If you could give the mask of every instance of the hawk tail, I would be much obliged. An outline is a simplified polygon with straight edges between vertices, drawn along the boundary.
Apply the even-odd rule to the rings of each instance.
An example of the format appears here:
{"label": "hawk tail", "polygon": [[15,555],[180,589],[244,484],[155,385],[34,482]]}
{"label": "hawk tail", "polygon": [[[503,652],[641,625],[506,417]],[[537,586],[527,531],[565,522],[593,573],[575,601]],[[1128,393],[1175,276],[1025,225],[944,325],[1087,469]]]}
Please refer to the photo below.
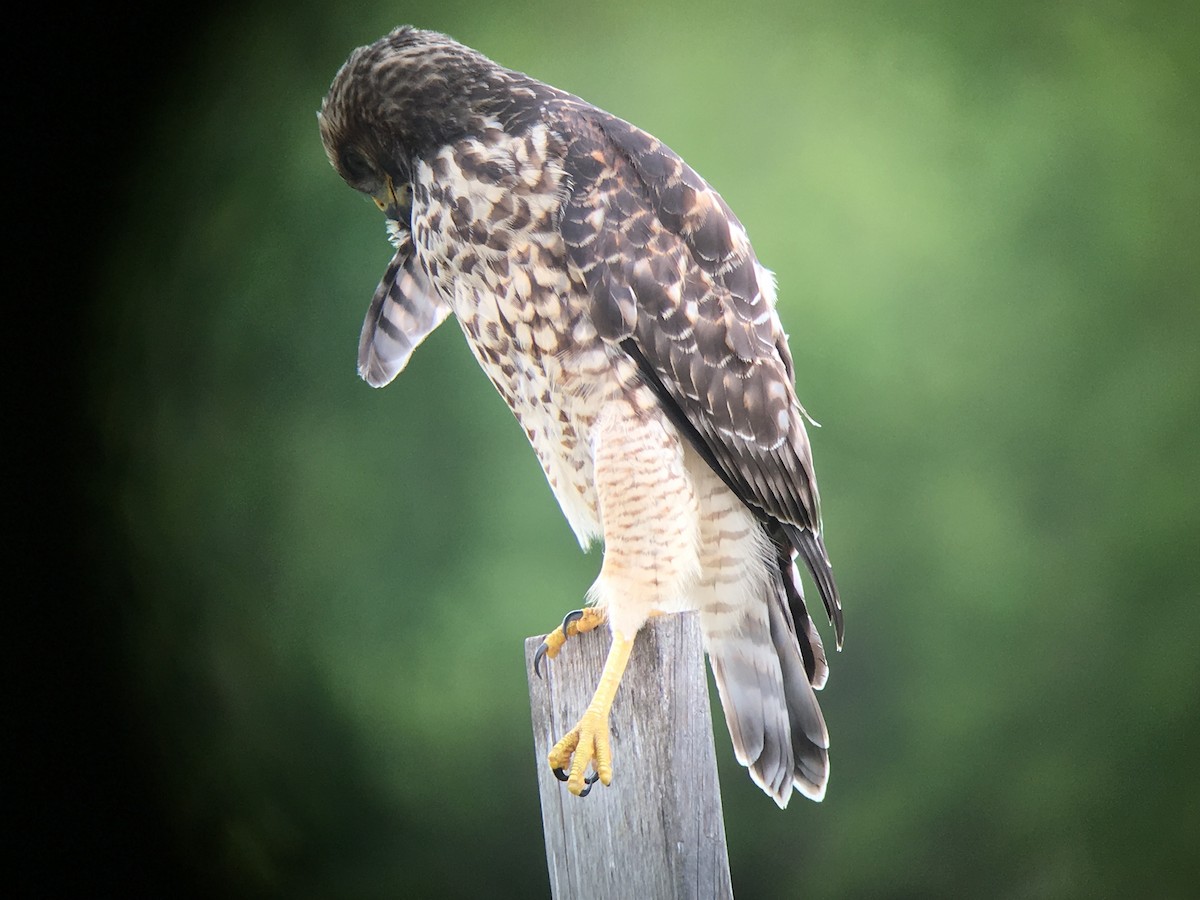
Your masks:
{"label": "hawk tail", "polygon": [[794,788],[815,801],[823,799],[828,779],[828,732],[813,690],[823,687],[828,671],[823,645],[805,606],[799,574],[790,548],[777,545],[777,556],[765,585],[767,617],[746,617],[735,634],[709,641],[709,657],[737,758],[747,767],[754,781],[783,808]]}
{"label": "hawk tail", "polygon": [[827,728],[814,692],[824,686],[828,675],[828,667],[822,642],[811,618],[806,611],[799,573],[790,553],[780,553],[776,596],[768,603],[771,640],[779,659],[789,723],[794,763],[794,786],[806,796],[819,802],[824,796],[829,773],[828,751],[829,741]]}

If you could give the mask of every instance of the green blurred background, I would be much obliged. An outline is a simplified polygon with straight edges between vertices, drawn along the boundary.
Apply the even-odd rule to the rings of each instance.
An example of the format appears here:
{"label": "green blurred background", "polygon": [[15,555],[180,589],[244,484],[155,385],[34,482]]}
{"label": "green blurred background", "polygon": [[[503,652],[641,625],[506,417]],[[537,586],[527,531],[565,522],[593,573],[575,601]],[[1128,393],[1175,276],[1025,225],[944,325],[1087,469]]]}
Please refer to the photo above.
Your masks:
{"label": "green blurred background", "polygon": [[826,802],[776,810],[735,763],[721,723],[717,737],[733,881],[738,897],[1191,897],[1200,883],[1200,682],[1196,444],[1200,433],[1200,192],[1199,21],[1192,3],[698,2],[685,5],[451,2],[349,6],[307,2],[230,5],[179,33],[128,147],[128,189],[92,239],[102,259],[86,345],[88,425],[103,457],[86,481],[98,511],[82,535],[102,563],[103,643],[122,773],[108,827],[134,816],[146,852],[111,838],[125,888],[263,897],[548,897],[521,644],[579,603],[600,562],[580,552],[522,435],[450,324],[434,334],[393,386],[373,392],[353,372],[360,320],[390,253],[376,208],[343,185],[323,158],[314,111],[347,52],[404,22],[436,29],[644,127],[676,149],[724,195],[748,229],[760,258],[776,272],[802,400],[823,427],[813,434],[829,541],[847,613],[847,640],[822,699],[832,736],[832,778]]}

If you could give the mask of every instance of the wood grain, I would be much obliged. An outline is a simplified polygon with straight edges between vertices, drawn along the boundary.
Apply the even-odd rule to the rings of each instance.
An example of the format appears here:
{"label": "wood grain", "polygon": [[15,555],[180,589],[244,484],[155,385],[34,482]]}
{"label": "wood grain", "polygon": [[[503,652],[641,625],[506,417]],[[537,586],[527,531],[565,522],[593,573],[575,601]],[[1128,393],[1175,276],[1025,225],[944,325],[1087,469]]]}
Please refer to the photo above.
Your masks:
{"label": "wood grain", "polygon": [[534,676],[531,662],[542,637],[530,637],[525,642],[538,781],[552,894],[555,900],[653,898],[732,898],[703,652],[697,614],[686,613],[652,618],[640,632],[611,713],[614,777],[609,787],[597,783],[587,798],[574,797],[551,772],[545,758],[554,742],[573,727],[591,699],[611,640],[607,627],[570,639],[557,659],[543,664],[543,679]]}

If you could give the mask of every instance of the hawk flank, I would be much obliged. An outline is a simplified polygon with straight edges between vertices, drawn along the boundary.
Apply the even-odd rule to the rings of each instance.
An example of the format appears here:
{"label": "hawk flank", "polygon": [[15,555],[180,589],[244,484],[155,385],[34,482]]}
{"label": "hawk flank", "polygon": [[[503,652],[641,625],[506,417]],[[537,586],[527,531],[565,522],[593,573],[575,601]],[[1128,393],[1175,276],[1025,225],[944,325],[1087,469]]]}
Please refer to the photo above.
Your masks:
{"label": "hawk flank", "polygon": [[370,384],[382,387],[402,371],[415,347],[449,315],[455,315],[477,360],[523,426],[560,505],[582,546],[601,538],[605,557],[584,609],[546,637],[538,658],[555,656],[568,636],[608,622],[613,644],[594,699],[577,726],[551,751],[549,763],[576,795],[612,779],[607,717],[634,639],[649,615],[695,608],[738,759],[767,794],[784,807],[794,787],[815,800],[823,798],[828,778],[828,733],[815,697],[828,673],[823,645],[805,606],[796,558],[811,572],[841,646],[843,628],[840,604],[821,533],[818,490],[786,336],[776,313],[774,277],[758,263],[742,226],[719,195],[677,155],[649,134],[571,95],[498,65],[441,34],[403,27],[352,54],[335,77],[318,118],[331,164],[350,186],[373,197],[385,214],[395,254],[370,304],[359,345],[359,372]]}

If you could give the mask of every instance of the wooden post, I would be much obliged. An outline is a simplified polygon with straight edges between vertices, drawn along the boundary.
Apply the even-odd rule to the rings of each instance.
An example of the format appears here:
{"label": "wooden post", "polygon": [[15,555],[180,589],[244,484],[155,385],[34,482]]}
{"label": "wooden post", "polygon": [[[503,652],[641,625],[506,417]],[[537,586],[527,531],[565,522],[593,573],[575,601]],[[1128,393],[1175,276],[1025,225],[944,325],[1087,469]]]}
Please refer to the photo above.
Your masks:
{"label": "wooden post", "polygon": [[695,898],[701,900],[732,897],[701,636],[697,613],[653,617],[640,631],[610,717],[614,772],[611,786],[595,785],[588,797],[575,797],[552,773],[546,760],[550,747],[579,720],[594,692],[611,639],[607,627],[570,639],[555,660],[543,662],[543,679],[533,675],[532,660],[542,636],[527,638],[524,648],[529,679],[537,772],[552,894],[555,900],[627,900],[631,898]]}

